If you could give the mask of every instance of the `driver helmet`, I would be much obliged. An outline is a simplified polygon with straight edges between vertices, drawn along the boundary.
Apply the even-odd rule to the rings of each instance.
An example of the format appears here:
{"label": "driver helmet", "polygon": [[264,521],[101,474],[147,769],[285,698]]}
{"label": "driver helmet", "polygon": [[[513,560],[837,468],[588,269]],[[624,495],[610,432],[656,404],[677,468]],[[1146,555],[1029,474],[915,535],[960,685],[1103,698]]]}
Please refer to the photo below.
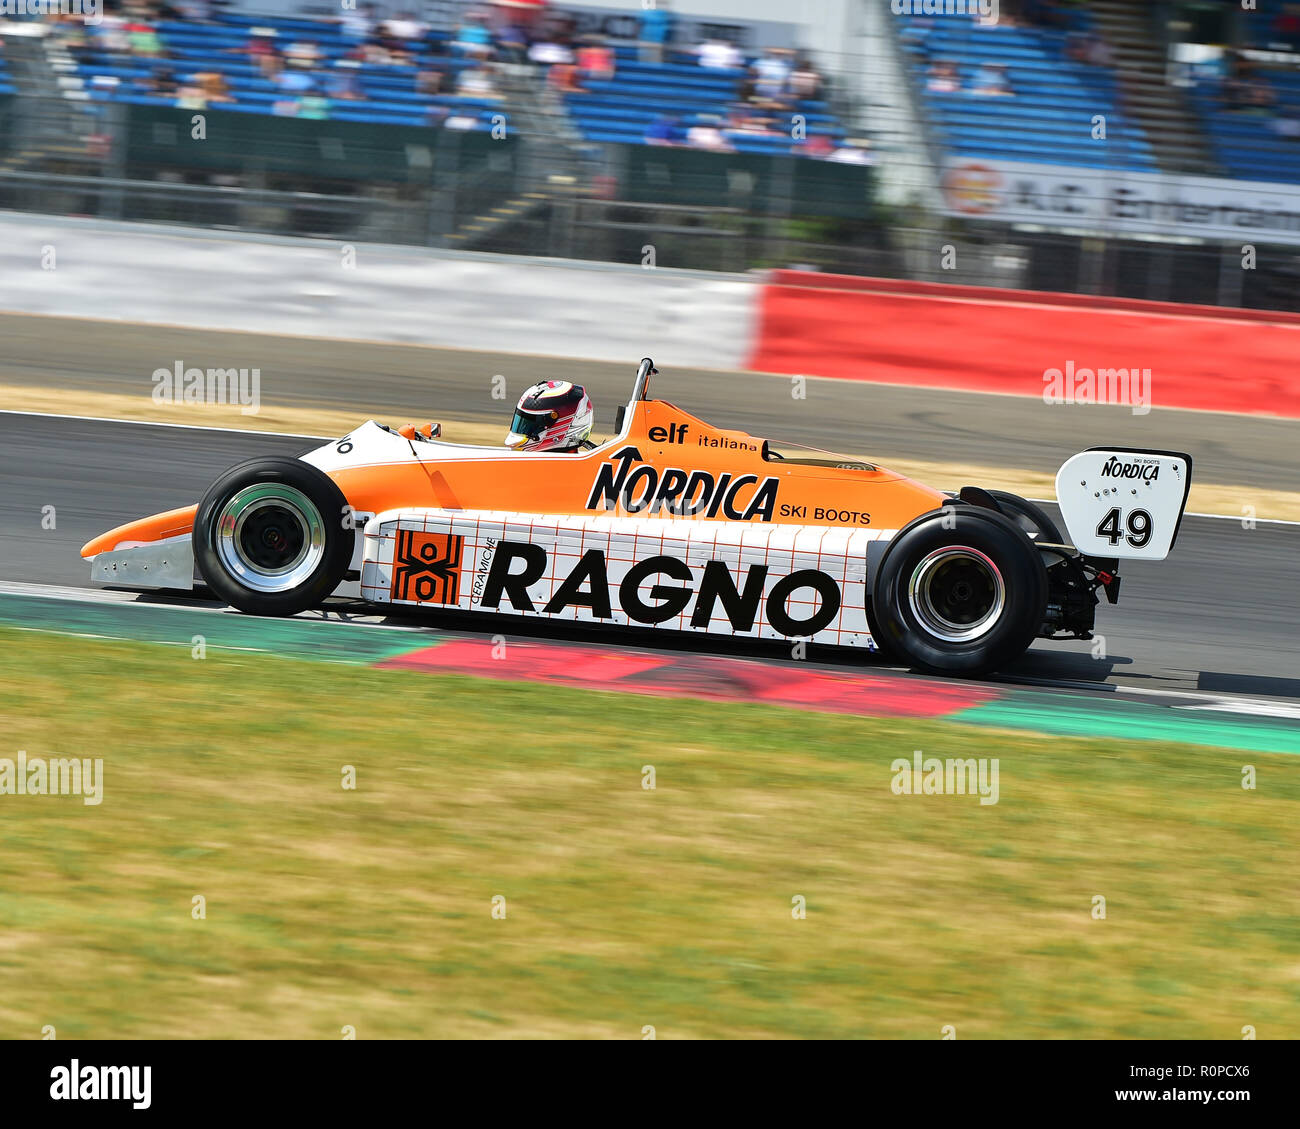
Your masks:
{"label": "driver helmet", "polygon": [[594,418],[594,407],[583,387],[566,381],[545,381],[534,385],[525,391],[518,402],[504,445],[513,449],[536,451],[574,449],[588,438]]}

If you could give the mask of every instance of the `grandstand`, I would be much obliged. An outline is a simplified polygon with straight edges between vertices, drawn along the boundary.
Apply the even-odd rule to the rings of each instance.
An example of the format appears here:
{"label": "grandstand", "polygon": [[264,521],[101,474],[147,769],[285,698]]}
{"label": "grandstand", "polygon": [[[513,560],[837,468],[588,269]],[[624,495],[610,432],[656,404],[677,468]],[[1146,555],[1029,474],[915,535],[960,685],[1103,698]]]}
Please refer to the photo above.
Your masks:
{"label": "grandstand", "polygon": [[566,104],[585,139],[594,142],[644,143],[651,126],[658,121],[668,120],[683,138],[694,125],[716,126],[729,146],[739,152],[770,153],[800,151],[792,142],[788,122],[791,115],[802,115],[808,137],[822,137],[837,145],[844,140],[844,130],[826,102],[821,100],[793,100],[783,111],[783,129],[760,130],[727,127],[734,106],[743,100],[742,86],[748,67],[725,70],[706,69],[694,62],[639,62],[635,46],[616,47],[616,75],[610,80],[585,79],[583,91],[565,95]]}
{"label": "grandstand", "polygon": [[[1152,147],[1140,125],[1119,107],[1116,73],[1112,67],[1079,61],[1065,55],[1066,35],[1046,28],[1005,24],[983,27],[966,16],[937,16],[922,20],[899,16],[896,27],[937,145],[949,155],[1070,165],[1156,171]],[[986,95],[976,93],[982,72],[1004,75],[1010,94]],[[1073,12],[1074,30],[1085,35],[1092,29],[1088,12]],[[1094,140],[1091,133],[1094,114],[1106,118],[1106,141]],[[943,67],[947,83],[931,82],[936,67]]]}
{"label": "grandstand", "polygon": [[1300,70],[1262,68],[1255,72],[1253,81],[1263,85],[1273,99],[1269,105],[1233,107],[1225,101],[1225,82],[1211,80],[1198,83],[1192,95],[1193,102],[1200,114],[1217,163],[1227,175],[1240,179],[1300,184]]}
{"label": "grandstand", "polygon": [[[101,27],[77,54],[77,72],[91,101],[160,106],[179,104],[171,83],[192,83],[205,76],[220,76],[220,97],[206,99],[211,108],[250,113],[297,113],[334,120],[405,125],[434,124],[452,114],[461,128],[490,129],[500,100],[457,93],[424,93],[417,82],[422,70],[436,70],[452,88],[464,71],[479,65],[447,31],[430,30],[422,39],[404,44],[411,62],[399,65],[357,61],[357,42],[339,22],[317,19],[228,13],[209,23],[164,20],[149,26],[157,37],[158,53],[139,50],[133,35],[123,39],[120,27]],[[594,142],[645,143],[649,126],[658,118],[672,118],[684,138],[693,125],[716,124],[731,148],[744,152],[799,152],[786,121],[778,128],[725,128],[726,120],[741,97],[745,67],[729,71],[709,70],[693,62],[639,62],[635,45],[615,46],[616,73],[607,80],[585,77],[580,89],[566,94],[563,101],[583,139]],[[318,58],[293,91],[286,91],[284,76],[268,76],[250,45],[258,39],[269,40],[280,53],[295,42],[311,43]],[[783,106],[783,115],[802,114],[808,137],[824,139],[832,148],[844,140],[844,131],[823,100],[801,100]],[[333,96],[339,87],[345,87],[349,97]]]}
{"label": "grandstand", "polygon": [[[426,38],[406,44],[412,63],[399,65],[357,61],[350,57],[357,46],[340,24],[327,20],[229,13],[210,23],[163,21],[151,25],[163,50],[157,55],[111,48],[110,37],[118,30],[107,25],[97,28],[76,61],[79,74],[91,100],[147,105],[176,105],[177,94],[158,87],[163,75],[180,83],[191,83],[200,75],[220,75],[226,100],[211,100],[211,107],[247,113],[280,113],[299,96],[314,97],[322,103],[311,111],[334,120],[405,125],[428,125],[454,113],[461,128],[489,130],[500,103],[495,98],[420,92],[416,82],[422,66],[436,66],[452,82],[476,61],[455,52],[447,33],[430,32]],[[319,59],[296,92],[266,75],[248,48],[254,37],[270,39],[280,51],[299,41],[313,44]],[[335,82],[346,82],[352,98],[331,97]]]}

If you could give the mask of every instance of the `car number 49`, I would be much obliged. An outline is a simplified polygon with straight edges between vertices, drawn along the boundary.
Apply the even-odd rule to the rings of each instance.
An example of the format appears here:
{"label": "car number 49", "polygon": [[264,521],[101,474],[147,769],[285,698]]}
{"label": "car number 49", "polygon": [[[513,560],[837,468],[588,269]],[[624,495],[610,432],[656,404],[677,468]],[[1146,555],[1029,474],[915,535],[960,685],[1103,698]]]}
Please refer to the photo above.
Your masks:
{"label": "car number 49", "polygon": [[1153,534],[1153,523],[1150,513],[1143,509],[1130,510],[1125,520],[1119,507],[1114,507],[1106,514],[1096,528],[1096,536],[1105,537],[1113,547],[1126,538],[1129,545],[1135,548],[1142,548],[1150,542]]}

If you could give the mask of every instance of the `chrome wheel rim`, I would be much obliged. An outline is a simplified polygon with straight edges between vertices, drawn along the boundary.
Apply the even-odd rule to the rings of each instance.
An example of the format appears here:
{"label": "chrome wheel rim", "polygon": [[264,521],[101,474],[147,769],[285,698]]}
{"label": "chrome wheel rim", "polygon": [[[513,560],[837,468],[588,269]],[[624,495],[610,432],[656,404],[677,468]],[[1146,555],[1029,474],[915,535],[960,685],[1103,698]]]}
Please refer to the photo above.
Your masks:
{"label": "chrome wheel rim", "polygon": [[998,623],[1005,605],[1005,585],[999,569],[987,555],[967,546],[949,546],[930,553],[919,562],[913,571],[909,585],[909,604],[914,615],[925,630],[937,638],[953,643],[969,642],[985,635]]}
{"label": "chrome wheel rim", "polygon": [[325,555],[324,521],[317,507],[302,492],[291,486],[275,483],[265,483],[244,488],[231,497],[219,512],[216,523],[215,549],[220,562],[230,576],[251,590],[263,593],[277,593],[292,590],[310,577]]}

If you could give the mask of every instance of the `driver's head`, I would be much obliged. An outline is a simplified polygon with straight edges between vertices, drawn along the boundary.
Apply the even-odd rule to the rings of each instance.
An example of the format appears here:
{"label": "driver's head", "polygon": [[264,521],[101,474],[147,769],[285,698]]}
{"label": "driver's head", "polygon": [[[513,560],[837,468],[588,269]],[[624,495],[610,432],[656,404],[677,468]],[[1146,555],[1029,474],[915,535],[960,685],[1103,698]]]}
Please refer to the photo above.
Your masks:
{"label": "driver's head", "polygon": [[594,416],[593,405],[584,388],[566,381],[545,381],[532,386],[524,392],[516,407],[505,445],[514,449],[537,451],[575,448],[585,440],[590,433]]}

